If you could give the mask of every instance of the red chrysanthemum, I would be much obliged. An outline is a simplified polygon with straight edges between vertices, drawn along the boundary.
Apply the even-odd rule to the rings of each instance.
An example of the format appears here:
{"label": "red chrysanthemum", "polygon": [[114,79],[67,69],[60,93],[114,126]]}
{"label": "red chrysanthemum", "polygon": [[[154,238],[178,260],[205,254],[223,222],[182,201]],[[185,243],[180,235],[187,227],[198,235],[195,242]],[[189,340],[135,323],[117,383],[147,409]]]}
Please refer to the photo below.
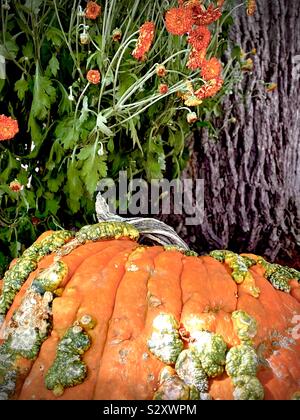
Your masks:
{"label": "red chrysanthemum", "polygon": [[199,88],[195,93],[198,99],[202,100],[203,99],[214,96],[221,88],[223,84],[223,80],[219,76],[218,78],[212,79]]}
{"label": "red chrysanthemum", "polygon": [[158,88],[159,93],[161,94],[165,94],[167,93],[169,89],[167,84],[160,84]]}
{"label": "red chrysanthemum", "polygon": [[101,6],[97,4],[97,3],[93,1],[89,1],[87,4],[85,12],[85,17],[89,19],[95,20],[100,14],[101,12]]}
{"label": "red chrysanthemum", "polygon": [[155,24],[152,22],[146,22],[140,27],[139,32],[139,38],[138,38],[136,46],[132,53],[133,57],[137,59],[137,60],[144,61],[146,57],[146,53],[149,51],[152,44],[154,38],[155,28]]}
{"label": "red chrysanthemum", "polygon": [[101,76],[99,71],[97,70],[89,70],[86,77],[88,81],[89,82],[93,84],[98,84],[100,82]]}
{"label": "red chrysanthemum", "polygon": [[197,28],[192,30],[189,35],[187,41],[191,44],[193,48],[199,51],[200,51],[207,48],[209,44],[211,38],[211,34],[207,27],[205,26],[198,26]]}
{"label": "red chrysanthemum", "polygon": [[218,78],[220,75],[222,70],[222,66],[220,62],[216,57],[213,57],[209,60],[204,59],[201,66],[201,76],[204,80],[208,81],[212,79]]}
{"label": "red chrysanthemum", "polygon": [[187,64],[186,67],[192,70],[195,70],[201,67],[201,66],[206,54],[206,49],[201,50],[199,51],[193,48],[190,52],[189,55]]}
{"label": "red chrysanthemum", "polygon": [[8,117],[4,115],[0,115],[0,141],[11,139],[19,132],[18,122],[10,117]]}
{"label": "red chrysanthemum", "polygon": [[214,8],[212,4],[209,5],[207,9],[198,1],[199,2],[193,2],[187,5],[186,7],[190,10],[192,11],[192,15],[194,24],[199,25],[205,25],[205,26],[209,25],[214,22],[220,18],[222,14],[219,7],[215,8]]}
{"label": "red chrysanthemum", "polygon": [[168,32],[174,35],[183,35],[191,30],[193,24],[193,20],[192,11],[190,8],[178,7],[180,8],[172,8],[166,12],[165,18],[165,22],[166,28]]}

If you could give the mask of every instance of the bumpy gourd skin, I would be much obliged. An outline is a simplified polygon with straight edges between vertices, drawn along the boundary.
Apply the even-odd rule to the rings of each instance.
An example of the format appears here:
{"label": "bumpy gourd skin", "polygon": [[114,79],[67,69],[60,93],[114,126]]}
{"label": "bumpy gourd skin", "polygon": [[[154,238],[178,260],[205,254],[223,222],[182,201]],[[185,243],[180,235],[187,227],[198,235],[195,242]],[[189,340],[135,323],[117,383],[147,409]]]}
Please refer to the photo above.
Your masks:
{"label": "bumpy gourd skin", "polygon": [[0,298],[0,325],[4,316],[11,305],[16,295],[31,272],[37,268],[38,261],[44,256],[58,249],[62,246],[73,236],[71,232],[67,231],[59,231],[51,234],[38,243],[36,243],[29,247],[16,262],[14,266],[5,273],[3,280],[3,289]]}
{"label": "bumpy gourd skin", "polygon": [[123,237],[129,237],[130,239],[137,240],[139,237],[139,233],[137,229],[129,224],[125,222],[101,222],[96,224],[84,226],[80,231],[76,233],[75,237],[80,243],[84,243],[87,241],[97,241],[101,239],[117,239]]}
{"label": "bumpy gourd skin", "polygon": [[193,337],[194,341],[190,345],[191,351],[194,352],[199,359],[204,370],[206,374],[210,377],[214,377],[219,375],[223,373],[224,369],[226,353],[227,347],[225,342],[221,336],[217,334],[212,333],[205,331],[200,331],[195,333]]}
{"label": "bumpy gourd skin", "polygon": [[195,354],[191,352],[192,351],[188,349],[182,351],[178,357],[176,362],[175,369],[178,375],[186,384],[190,386],[194,386],[201,392],[207,392],[208,388],[208,379],[206,374],[202,366],[199,358]]}
{"label": "bumpy gourd skin", "polygon": [[235,400],[264,400],[264,390],[262,385],[258,379],[254,376],[241,375],[236,377],[232,378],[232,381],[235,387],[233,394]]}
{"label": "bumpy gourd skin", "polygon": [[45,380],[45,384],[48,389],[53,390],[53,393],[58,396],[63,394],[65,388],[74,386],[78,384],[82,383],[87,373],[87,369],[85,363],[81,361],[81,355],[89,349],[91,342],[89,335],[79,326],[72,326],[66,333],[58,345],[56,357],[53,364],[46,374]]}
{"label": "bumpy gourd skin", "polygon": [[195,386],[187,384],[183,379],[179,377],[174,369],[169,366],[166,366],[161,370],[159,380],[159,388],[155,393],[153,399],[156,400],[196,400],[201,399],[201,395],[206,397],[206,394],[200,394],[198,390]]}
{"label": "bumpy gourd skin", "polygon": [[226,371],[229,376],[234,377],[243,375],[254,376],[256,375],[258,363],[258,359],[255,350],[249,345],[242,344],[231,348],[228,352],[226,356]]}
{"label": "bumpy gourd skin", "polygon": [[265,276],[268,281],[272,284],[275,289],[281,290],[289,294],[291,288],[289,282],[293,279],[300,281],[300,272],[292,268],[282,266],[278,264],[274,264],[267,262],[264,258],[260,257],[258,259],[258,263],[262,265],[265,269]]}
{"label": "bumpy gourd skin", "polygon": [[257,332],[257,324],[256,320],[247,313],[246,312],[241,310],[237,310],[237,311],[232,312],[231,316],[233,323],[234,328],[241,342],[246,342],[251,343],[251,341],[255,336]]}
{"label": "bumpy gourd skin", "polygon": [[179,326],[176,320],[172,314],[164,314],[162,313],[155,318],[153,322],[153,331],[151,336],[147,343],[150,351],[158,358],[162,361],[167,364],[175,364],[178,356],[183,348],[183,343],[180,338],[178,330]]}

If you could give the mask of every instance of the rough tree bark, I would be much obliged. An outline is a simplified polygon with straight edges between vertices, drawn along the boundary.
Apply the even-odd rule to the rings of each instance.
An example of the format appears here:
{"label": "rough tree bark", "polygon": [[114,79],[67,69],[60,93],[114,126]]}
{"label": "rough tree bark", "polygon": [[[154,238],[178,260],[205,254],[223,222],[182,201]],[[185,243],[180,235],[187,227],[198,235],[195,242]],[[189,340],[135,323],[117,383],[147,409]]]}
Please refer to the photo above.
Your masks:
{"label": "rough tree bark", "polygon": [[[299,255],[300,231],[300,83],[300,0],[258,0],[256,14],[249,18],[241,7],[236,14],[234,26],[230,36],[234,44],[240,44],[246,53],[256,47],[257,53],[253,58],[254,68],[253,73],[247,73],[232,95],[225,100],[222,119],[214,121],[215,126],[224,127],[217,141],[210,139],[207,132],[203,130],[195,135],[193,142],[192,155],[184,177],[203,178],[205,182],[205,217],[201,226],[185,226],[184,218],[173,215],[161,218],[175,227],[192,248],[200,253],[213,248],[229,248],[240,252],[249,251],[264,255],[270,259],[283,261],[299,266],[299,261],[295,263],[295,256]],[[275,82],[279,86],[275,91],[267,92],[263,82]],[[236,118],[236,124],[226,122],[232,117]],[[239,92],[243,91],[243,98]]]}

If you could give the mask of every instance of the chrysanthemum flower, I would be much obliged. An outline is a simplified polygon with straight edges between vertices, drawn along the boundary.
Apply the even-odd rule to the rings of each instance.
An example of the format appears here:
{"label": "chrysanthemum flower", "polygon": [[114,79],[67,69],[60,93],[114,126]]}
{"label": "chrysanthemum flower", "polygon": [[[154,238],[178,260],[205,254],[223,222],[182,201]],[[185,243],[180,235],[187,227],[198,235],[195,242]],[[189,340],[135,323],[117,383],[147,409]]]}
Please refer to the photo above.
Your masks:
{"label": "chrysanthemum flower", "polygon": [[86,77],[88,81],[89,82],[93,84],[98,84],[100,82],[101,76],[99,71],[97,70],[89,70]]}
{"label": "chrysanthemum flower", "polygon": [[189,5],[185,6],[192,11],[192,13],[194,24],[199,25],[209,25],[214,22],[220,18],[222,14],[219,7],[216,8],[215,9],[211,3],[207,9],[202,5],[200,1],[196,2],[193,2]]}
{"label": "chrysanthemum flower", "polygon": [[157,66],[156,69],[156,75],[159,77],[164,77],[166,75],[167,71],[164,65],[161,64]]}
{"label": "chrysanthemum flower", "polygon": [[144,61],[146,57],[146,53],[149,51],[153,41],[154,37],[155,28],[155,24],[152,22],[146,22],[140,27],[139,32],[139,38],[138,38],[136,46],[132,53],[132,56],[138,60],[143,61]]}
{"label": "chrysanthemum flower", "polygon": [[199,51],[200,51],[207,48],[209,44],[211,37],[210,31],[204,26],[199,26],[191,31],[190,32],[187,41],[191,44],[193,48]]}
{"label": "chrysanthemum flower", "polygon": [[11,139],[19,132],[18,122],[10,117],[8,117],[4,115],[0,115],[0,141]]}
{"label": "chrysanthemum flower", "polygon": [[12,181],[9,185],[9,189],[12,191],[17,192],[21,191],[23,186],[22,185],[18,180],[16,180]]}
{"label": "chrysanthemum flower", "polygon": [[213,57],[209,60],[204,59],[201,66],[201,76],[204,80],[208,81],[212,79],[214,79],[220,76],[222,70],[222,66],[220,62],[216,57]]}
{"label": "chrysanthemum flower", "polygon": [[97,3],[93,1],[89,1],[87,4],[85,12],[85,17],[89,19],[95,20],[100,14],[101,12],[101,6],[97,4]]}
{"label": "chrysanthemum flower", "polygon": [[201,50],[199,51],[193,48],[192,49],[189,54],[188,61],[186,67],[192,70],[195,70],[201,67],[201,66],[206,54],[206,49]]}
{"label": "chrysanthemum flower", "polygon": [[214,96],[221,88],[223,84],[224,80],[219,77],[218,78],[212,79],[210,80],[202,86],[197,90],[195,91],[195,95],[196,95],[198,99],[203,99]]}
{"label": "chrysanthemum flower", "polygon": [[180,7],[178,8],[172,8],[166,12],[165,18],[165,22],[166,28],[168,32],[174,35],[183,35],[191,30],[193,23],[192,10],[189,8]]}
{"label": "chrysanthemum flower", "polygon": [[167,84],[160,84],[158,88],[159,93],[161,94],[165,94],[167,93],[169,89]]}

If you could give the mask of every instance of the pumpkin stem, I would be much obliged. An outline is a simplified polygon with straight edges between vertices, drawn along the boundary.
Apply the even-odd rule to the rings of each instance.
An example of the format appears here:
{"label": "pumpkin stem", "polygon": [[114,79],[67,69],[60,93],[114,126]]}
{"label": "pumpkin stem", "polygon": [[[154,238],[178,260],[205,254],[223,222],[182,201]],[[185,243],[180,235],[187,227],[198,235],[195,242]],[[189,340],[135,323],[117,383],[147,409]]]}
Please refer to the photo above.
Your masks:
{"label": "pumpkin stem", "polygon": [[185,250],[189,250],[189,248],[185,242],[178,236],[174,229],[163,222],[153,218],[131,217],[133,218],[122,217],[118,215],[114,214],[109,211],[109,207],[99,191],[96,198],[96,206],[95,204],[96,215],[99,222],[108,221],[122,221],[132,225],[138,230],[140,234],[149,239],[162,245],[177,245]]}

